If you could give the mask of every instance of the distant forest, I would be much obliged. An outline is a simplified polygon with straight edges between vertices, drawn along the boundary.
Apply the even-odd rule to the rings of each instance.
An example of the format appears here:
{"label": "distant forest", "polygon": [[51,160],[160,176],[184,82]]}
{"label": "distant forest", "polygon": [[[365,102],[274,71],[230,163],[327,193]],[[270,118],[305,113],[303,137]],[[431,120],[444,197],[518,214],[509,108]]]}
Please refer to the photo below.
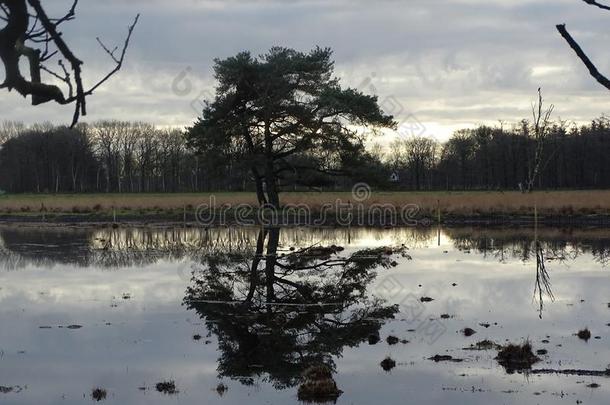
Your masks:
{"label": "distant forest", "polygon": [[[47,124],[28,126],[14,122],[0,123],[0,190],[13,193],[153,192],[250,191],[254,188],[248,165],[237,158],[238,151],[226,150],[225,154],[198,155],[188,147],[182,130],[160,129],[148,124],[113,121],[102,121],[92,124],[80,124],[74,129]],[[397,190],[516,190],[525,183],[536,152],[537,144],[531,133],[531,124],[524,121],[509,128],[483,126],[458,131],[446,142],[441,144],[428,137],[398,138],[388,149],[377,145],[368,149],[365,156],[356,163],[339,161],[330,163],[341,176],[319,175],[304,182],[311,187],[290,185],[288,189],[348,190],[355,181],[363,181],[378,189]],[[603,117],[582,126],[559,124],[552,125],[545,140],[541,169],[535,187],[539,189],[569,188],[574,189],[610,188],[610,119]],[[314,156],[298,156],[302,160],[317,158]]]}

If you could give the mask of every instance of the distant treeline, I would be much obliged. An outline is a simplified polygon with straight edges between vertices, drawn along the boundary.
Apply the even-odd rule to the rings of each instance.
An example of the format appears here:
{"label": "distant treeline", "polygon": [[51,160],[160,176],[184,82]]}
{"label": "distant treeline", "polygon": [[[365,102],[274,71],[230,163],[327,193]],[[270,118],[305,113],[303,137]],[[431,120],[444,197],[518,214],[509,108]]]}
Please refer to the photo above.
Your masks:
{"label": "distant treeline", "polygon": [[591,189],[610,188],[610,119],[603,117],[583,126],[569,125],[562,123],[550,126],[543,142],[536,141],[531,125],[526,120],[510,128],[480,126],[474,129],[458,130],[445,144],[440,144],[429,138],[413,138],[396,142],[383,160],[399,177],[398,186],[418,190],[473,190],[518,189],[520,185],[524,187],[535,158],[536,148],[542,145],[541,168],[534,187],[540,189]]}
{"label": "distant treeline", "polygon": [[[240,154],[228,149],[224,155],[197,155],[188,148],[182,130],[160,129],[148,124],[113,121],[103,121],[92,124],[80,124],[75,130],[46,124],[28,127],[14,122],[4,122],[0,127],[0,189],[10,192],[174,192],[255,190],[247,164],[231,157]],[[531,125],[525,121],[509,128],[481,126],[477,128],[457,131],[447,142],[441,144],[428,137],[399,138],[387,151],[378,146],[372,148],[364,159],[359,159],[357,167],[337,167],[337,172],[350,172],[351,176],[334,177],[323,174],[309,182],[323,190],[348,189],[354,181],[365,181],[375,188],[405,190],[514,190],[526,182],[538,144],[531,133]],[[544,142],[541,172],[536,182],[536,188],[610,188],[610,120],[603,116],[587,125],[579,126],[562,123],[551,126]],[[299,159],[316,159],[304,156]]]}

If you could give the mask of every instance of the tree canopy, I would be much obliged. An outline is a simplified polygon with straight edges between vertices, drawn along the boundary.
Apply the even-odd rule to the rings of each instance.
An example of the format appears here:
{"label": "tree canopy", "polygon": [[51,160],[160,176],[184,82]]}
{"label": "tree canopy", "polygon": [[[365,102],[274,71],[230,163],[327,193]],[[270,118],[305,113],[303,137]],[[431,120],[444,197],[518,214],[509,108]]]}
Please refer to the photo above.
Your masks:
{"label": "tree canopy", "polygon": [[366,95],[355,89],[342,87],[335,76],[331,49],[318,47],[307,53],[299,52],[289,48],[274,47],[268,53],[257,58],[247,52],[222,60],[216,60],[214,69],[217,82],[215,98],[206,104],[202,116],[187,132],[188,143],[202,152],[210,152],[247,164],[255,181],[259,203],[279,208],[279,191],[287,184],[297,184],[315,188],[315,177],[310,173],[342,174],[348,165],[364,154],[364,130],[396,127],[392,117],[383,113],[375,96]]}

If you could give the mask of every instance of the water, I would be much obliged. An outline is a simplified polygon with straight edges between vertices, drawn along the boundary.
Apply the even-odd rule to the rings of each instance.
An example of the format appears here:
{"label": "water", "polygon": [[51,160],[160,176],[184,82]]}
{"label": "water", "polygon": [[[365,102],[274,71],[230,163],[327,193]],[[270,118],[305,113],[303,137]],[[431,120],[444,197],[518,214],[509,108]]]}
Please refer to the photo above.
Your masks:
{"label": "water", "polygon": [[[604,377],[536,373],[541,369],[605,370],[610,362],[610,288],[607,265],[610,260],[610,230],[539,230],[540,246],[550,283],[550,292],[540,280],[545,278],[537,264],[533,230],[400,228],[384,230],[292,228],[260,235],[257,228],[203,230],[152,228],[0,228],[0,380],[2,404],[79,404],[90,401],[93,387],[102,387],[108,392],[104,403],[131,404],[166,403],[197,404],[296,404],[300,376],[308,364],[323,362],[334,367],[336,384],[343,392],[337,404],[389,404],[418,403],[483,404],[564,403],[607,404],[610,400],[610,380]],[[498,351],[462,350],[486,338],[501,344],[530,340],[535,350],[548,350],[530,372],[509,374],[494,359]],[[166,395],[156,391],[155,384],[174,379],[179,394]],[[427,359],[435,355],[449,355],[463,362],[435,362]],[[593,336],[587,343],[573,334],[588,326]],[[379,363],[388,356],[398,363],[389,373]],[[390,346],[385,339],[391,335],[410,342]],[[478,332],[469,338],[460,332],[468,326]],[[378,333],[382,341],[370,346],[369,336]],[[215,389],[222,382],[229,389],[221,395]],[[268,257],[277,258],[271,269],[267,268]],[[380,248],[393,245],[393,255]],[[253,274],[252,263],[259,260],[258,270]],[[319,248],[335,245],[331,252]]]}

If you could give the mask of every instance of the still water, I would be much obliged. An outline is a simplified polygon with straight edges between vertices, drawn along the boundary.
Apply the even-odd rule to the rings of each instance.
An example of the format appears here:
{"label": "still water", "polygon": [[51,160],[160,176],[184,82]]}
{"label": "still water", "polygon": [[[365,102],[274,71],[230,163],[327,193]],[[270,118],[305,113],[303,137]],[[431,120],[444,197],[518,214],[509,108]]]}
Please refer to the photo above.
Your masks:
{"label": "still water", "polygon": [[[610,230],[543,230],[459,228],[338,229],[289,228],[262,232],[258,228],[187,229],[153,228],[66,228],[0,227],[0,404],[79,404],[92,402],[92,388],[101,387],[108,393],[103,403],[130,404],[170,403],[189,404],[298,404],[297,392],[303,371],[312,364],[325,363],[331,367],[341,394],[337,404],[558,404],[606,404],[610,402],[610,379],[604,376],[539,373],[543,369],[605,371],[610,365]],[[500,344],[521,343],[528,339],[536,350],[547,350],[530,370],[510,374],[495,361],[497,350],[464,350],[485,339]],[[170,395],[157,392],[156,383],[174,380],[178,393]],[[593,333],[587,342],[574,335],[586,327]],[[390,357],[397,365],[385,372],[379,362]],[[430,356],[451,356],[459,361],[433,362]],[[391,345],[385,339],[395,335],[401,342]],[[467,338],[462,331],[467,327],[477,332]]]}

